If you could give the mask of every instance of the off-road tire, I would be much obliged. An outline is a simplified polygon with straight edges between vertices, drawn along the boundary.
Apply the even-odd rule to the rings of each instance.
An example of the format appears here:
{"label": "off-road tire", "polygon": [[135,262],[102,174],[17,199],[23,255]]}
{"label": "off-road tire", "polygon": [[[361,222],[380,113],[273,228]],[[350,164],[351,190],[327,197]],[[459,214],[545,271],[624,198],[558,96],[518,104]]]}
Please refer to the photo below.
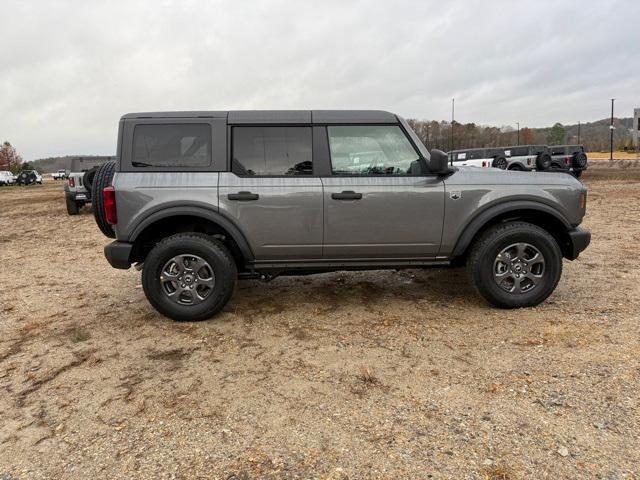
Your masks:
{"label": "off-road tire", "polygon": [[508,166],[508,162],[505,157],[499,156],[494,159],[492,163],[492,167],[497,168],[504,170],[506,170]]}
{"label": "off-road tire", "polygon": [[536,161],[536,166],[538,170],[544,170],[548,169],[550,165],[552,160],[550,155],[546,153],[542,153],[537,156]]}
{"label": "off-road tire", "polygon": [[106,221],[104,214],[103,189],[108,186],[112,185],[113,178],[115,170],[115,161],[109,161],[97,167],[91,188],[91,198],[93,206],[93,212],[96,223],[103,234],[110,238],[115,238],[115,232],[113,226]]}
{"label": "off-road tire", "polygon": [[67,210],[68,215],[78,215],[80,206],[70,195],[65,195],[66,208]]}
{"label": "off-road tire", "polygon": [[573,158],[573,166],[577,168],[583,169],[586,166],[587,162],[587,157],[585,153],[580,152],[580,153],[575,154]]}
{"label": "off-road tire", "polygon": [[[234,259],[229,251],[223,244],[213,237],[204,234],[194,233],[179,233],[166,238],[157,243],[146,257],[142,272],[142,281],[143,289],[148,300],[156,310],[165,316],[177,321],[199,321],[209,319],[222,310],[232,296],[237,278],[237,269]],[[210,294],[200,303],[196,305],[180,305],[171,300],[163,291],[160,279],[164,267],[175,255],[198,255],[211,266],[215,280],[215,284]]]}
{"label": "off-road tire", "polygon": [[[482,297],[491,304],[497,307],[509,309],[535,306],[544,301],[555,289],[562,273],[562,254],[557,242],[550,233],[538,226],[524,222],[508,222],[491,227],[477,238],[471,248],[467,263],[467,271],[470,281]],[[537,248],[542,254],[545,260],[545,270],[540,283],[530,291],[521,293],[511,293],[504,290],[493,279],[494,263],[498,254],[506,247],[519,242],[525,242]]]}
{"label": "off-road tire", "polygon": [[88,191],[92,191],[92,185],[93,185],[96,174],[99,167],[92,167],[91,169],[87,170],[84,174],[82,178],[84,188]]}

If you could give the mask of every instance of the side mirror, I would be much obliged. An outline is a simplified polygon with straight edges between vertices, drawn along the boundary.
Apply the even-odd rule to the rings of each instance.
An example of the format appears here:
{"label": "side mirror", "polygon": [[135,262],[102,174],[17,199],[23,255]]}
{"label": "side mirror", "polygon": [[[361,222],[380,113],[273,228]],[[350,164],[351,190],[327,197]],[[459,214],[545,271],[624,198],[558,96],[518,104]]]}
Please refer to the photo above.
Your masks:
{"label": "side mirror", "polygon": [[431,157],[428,166],[428,171],[431,173],[443,174],[447,174],[451,171],[449,165],[449,159],[448,154],[442,151],[437,149],[433,149],[430,153]]}

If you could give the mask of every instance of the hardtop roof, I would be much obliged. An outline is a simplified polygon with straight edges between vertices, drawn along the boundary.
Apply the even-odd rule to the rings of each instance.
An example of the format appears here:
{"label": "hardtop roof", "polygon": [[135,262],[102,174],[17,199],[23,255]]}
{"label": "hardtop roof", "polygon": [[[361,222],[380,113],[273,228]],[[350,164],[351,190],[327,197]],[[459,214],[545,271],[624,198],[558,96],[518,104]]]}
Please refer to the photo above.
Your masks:
{"label": "hardtop roof", "polygon": [[228,124],[261,124],[265,123],[284,124],[298,123],[307,124],[315,123],[324,124],[369,123],[375,124],[384,123],[398,123],[398,117],[394,114],[386,111],[374,110],[246,110],[242,111],[186,111],[164,112],[144,112],[123,114],[122,119],[185,118],[227,118]]}

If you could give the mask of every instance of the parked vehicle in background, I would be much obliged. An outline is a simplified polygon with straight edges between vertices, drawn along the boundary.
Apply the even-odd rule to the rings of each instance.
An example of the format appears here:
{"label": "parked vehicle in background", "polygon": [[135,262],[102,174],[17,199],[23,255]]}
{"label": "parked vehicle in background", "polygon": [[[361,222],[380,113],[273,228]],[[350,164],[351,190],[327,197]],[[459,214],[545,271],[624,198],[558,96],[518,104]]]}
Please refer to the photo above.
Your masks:
{"label": "parked vehicle in background", "polygon": [[54,180],[63,180],[67,178],[67,172],[65,169],[61,169],[56,172],[52,173],[51,176]]}
{"label": "parked vehicle in background", "polygon": [[449,152],[449,159],[453,166],[472,166],[484,168],[492,167],[506,169],[508,165],[504,154],[504,150],[499,148],[478,148],[474,149],[466,149],[456,150]]}
{"label": "parked vehicle in background", "polygon": [[271,279],[279,275],[301,275],[341,270],[420,268],[466,264],[471,283],[488,302],[503,309],[538,305],[552,293],[561,277],[563,258],[573,260],[589,245],[590,233],[579,228],[586,211],[586,188],[572,176],[517,172],[500,172],[495,169],[450,166],[446,152],[428,151],[404,119],[386,111],[257,111],[148,113],[124,115],[120,122],[117,160],[102,164],[93,181],[94,215],[101,232],[116,240],[105,247],[105,257],[114,268],[128,269],[134,262],[142,266],[142,287],[149,302],[161,313],[176,320],[203,320],[216,314],[229,302],[238,278]]}
{"label": "parked vehicle in background", "polygon": [[551,159],[548,146],[544,145],[520,145],[504,147],[504,151],[508,162],[508,170],[545,170],[550,167]]}
{"label": "parked vehicle in background", "polygon": [[12,185],[16,183],[16,177],[9,171],[0,171],[0,186]]}
{"label": "parked vehicle in background", "polygon": [[582,145],[559,145],[555,146],[550,146],[551,162],[550,168],[553,169],[569,171],[577,178],[581,176],[583,171],[587,169],[587,156]]}
{"label": "parked vehicle in background", "polygon": [[35,170],[23,170],[16,176],[16,183],[19,185],[24,185],[41,184],[43,183],[43,179],[39,172]]}
{"label": "parked vehicle in background", "polygon": [[77,215],[83,206],[92,202],[91,192],[92,182],[98,167],[104,163],[109,161],[113,161],[115,157],[111,156],[97,156],[95,157],[76,157],[71,160],[70,170],[64,188],[66,208],[69,215]]}

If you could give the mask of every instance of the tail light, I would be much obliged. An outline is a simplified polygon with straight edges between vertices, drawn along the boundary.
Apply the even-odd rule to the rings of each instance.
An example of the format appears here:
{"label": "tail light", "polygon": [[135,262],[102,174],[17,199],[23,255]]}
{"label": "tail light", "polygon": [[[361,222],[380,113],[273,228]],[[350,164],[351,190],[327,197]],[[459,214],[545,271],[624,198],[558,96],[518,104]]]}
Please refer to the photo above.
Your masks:
{"label": "tail light", "polygon": [[486,167],[487,166],[486,163],[488,162],[484,161],[482,163],[482,167]]}
{"label": "tail light", "polygon": [[527,165],[531,165],[532,161],[531,158],[528,158],[527,161]]}
{"label": "tail light", "polygon": [[116,201],[115,194],[115,190],[113,186],[108,186],[103,189],[103,211],[106,222],[114,226],[117,222]]}
{"label": "tail light", "polygon": [[568,165],[571,163],[571,157],[565,157],[565,164]]}
{"label": "tail light", "polygon": [[73,177],[69,177],[68,179],[68,183],[69,187],[75,187],[75,179]]}

